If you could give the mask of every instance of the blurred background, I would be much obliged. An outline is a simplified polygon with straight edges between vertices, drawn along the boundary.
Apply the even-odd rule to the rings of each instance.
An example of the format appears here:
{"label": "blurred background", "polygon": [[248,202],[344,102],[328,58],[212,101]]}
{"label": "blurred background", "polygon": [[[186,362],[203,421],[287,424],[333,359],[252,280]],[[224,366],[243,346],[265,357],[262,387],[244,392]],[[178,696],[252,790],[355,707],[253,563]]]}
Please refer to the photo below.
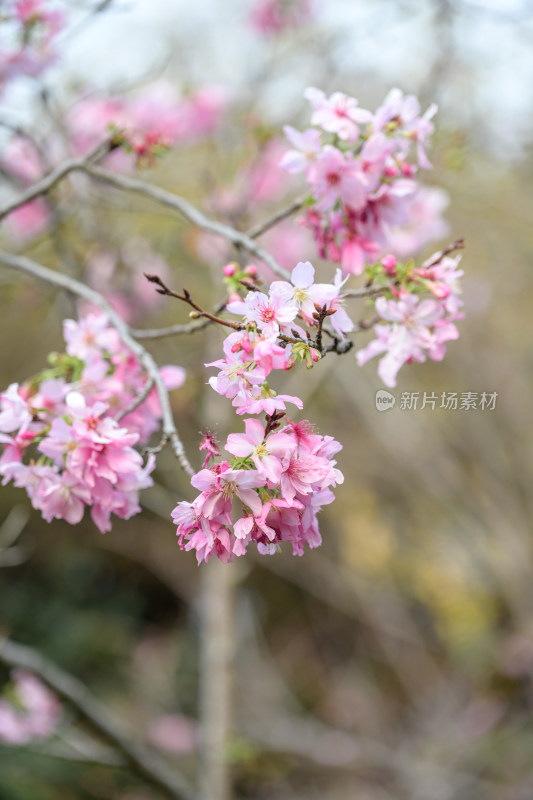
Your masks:
{"label": "blurred background", "polygon": [[[406,366],[401,371],[393,410],[378,412],[374,394],[382,387],[372,362],[359,369],[352,354],[328,357],[305,377],[288,374],[283,391],[303,397],[307,417],[345,445],[338,462],[346,478],[334,504],[321,512],[322,547],[303,556],[248,557],[225,568],[231,584],[233,717],[226,750],[236,797],[273,800],[531,800],[533,796],[533,601],[532,516],[533,438],[530,421],[533,374],[531,347],[533,172],[533,3],[515,0],[314,0],[283,24],[270,24],[261,3],[249,1],[118,0],[105,3],[58,3],[70,20],[57,39],[58,60],[41,76],[12,84],[2,97],[3,198],[20,189],[11,148],[19,130],[32,130],[53,163],[71,154],[65,140],[65,118],[80,137],[91,131],[83,110],[96,98],[139,97],[148,86],[186,99],[204,96],[211,120],[141,175],[188,198],[213,216],[245,230],[301,194],[304,184],[276,166],[285,148],[282,125],[307,126],[309,112],[302,93],[309,85],[356,96],[364,108],[375,109],[393,85],[440,105],[425,183],[447,192],[434,195],[446,221],[421,256],[464,236],[464,321],[443,362]],[[77,526],[43,522],[21,491],[6,486],[0,494],[0,632],[33,647],[81,679],[139,735],[192,777],[198,755],[200,595],[205,567],[178,547],[169,515],[177,500],[190,497],[190,486],[168,452],[159,456],[155,486],[143,495],[145,512],[102,536],[89,521]],[[187,310],[147,293],[139,273],[157,271],[178,289],[184,284],[205,308],[221,300],[220,265],[240,255],[146,200],[102,189],[73,175],[68,189],[57,189],[54,221],[40,227],[8,220],[1,245],[51,266],[69,269],[114,298],[134,326],[149,327],[187,321]],[[54,742],[21,748],[0,744],[0,798],[7,800],[150,800],[158,795],[126,772],[91,758],[87,735],[67,711]],[[63,349],[61,321],[75,310],[57,291],[0,269],[1,386],[40,372],[50,351]],[[186,367],[187,383],[172,395],[175,417],[193,465],[200,467],[198,430],[207,422],[223,438],[234,421],[229,402],[206,391],[204,362],[215,359],[223,335],[210,328],[203,333],[147,343],[159,362]],[[332,267],[319,261],[310,238],[294,218],[263,237],[265,246],[288,268],[309,257],[325,279]],[[498,393],[494,410],[401,409],[401,393]],[[368,317],[369,309],[350,300],[353,320]],[[358,348],[372,337],[359,333]]]}

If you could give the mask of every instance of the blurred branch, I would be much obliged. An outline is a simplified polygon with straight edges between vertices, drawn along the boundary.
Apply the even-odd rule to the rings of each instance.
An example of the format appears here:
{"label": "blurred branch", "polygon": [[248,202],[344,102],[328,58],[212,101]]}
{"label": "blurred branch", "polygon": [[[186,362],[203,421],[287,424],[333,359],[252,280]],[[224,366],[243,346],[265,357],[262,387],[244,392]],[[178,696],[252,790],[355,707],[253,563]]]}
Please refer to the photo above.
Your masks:
{"label": "blurred branch", "polygon": [[24,506],[14,506],[9,512],[6,518],[0,527],[0,567],[5,567],[16,566],[24,562],[28,554],[27,548],[15,546],[15,543],[27,524],[30,515],[28,509]]}
{"label": "blurred branch", "polygon": [[57,185],[72,172],[83,169],[90,163],[99,160],[109,154],[113,148],[112,141],[106,141],[100,143],[86,156],[82,159],[74,159],[67,161],[55,169],[41,180],[31,186],[17,198],[0,210],[0,221],[17,209],[29,202],[41,196],[45,195]]}
{"label": "blurred branch", "polygon": [[[139,339],[157,339],[175,335],[192,334],[205,328],[212,323],[212,319],[204,318],[204,319],[186,324],[178,324],[162,328],[148,329],[131,329],[132,335]],[[226,302],[215,309],[215,313],[221,312],[227,303]]]}
{"label": "blurred branch", "polygon": [[121,412],[115,416],[117,423],[134,410],[145,401],[154,386],[153,378],[149,378],[142,390],[134,399],[130,404],[120,411]]}
{"label": "blurred branch", "polygon": [[125,346],[136,356],[157,390],[162,410],[162,445],[170,442],[175,456],[183,470],[191,477],[195,472],[187,457],[173,418],[169,397],[157,365],[150,353],[138,342],[134,339],[129,328],[125,322],[100,294],[74,278],[54,271],[39,264],[25,257],[14,255],[0,250],[0,262],[9,268],[24,272],[52,284],[60,287],[73,294],[83,298],[103,310],[118,333]]}
{"label": "blurred branch", "polygon": [[90,725],[105,741],[109,743],[123,755],[126,762],[138,776],[173,800],[192,800],[194,795],[184,778],[178,773],[169,770],[156,754],[141,744],[132,740],[122,727],[92,695],[85,685],[47,660],[38,651],[5,639],[0,645],[0,662],[11,668],[21,668],[29,670],[35,674],[61,698],[76,710],[82,719]]}
{"label": "blurred branch", "polygon": [[118,189],[142,195],[150,198],[156,202],[176,210],[180,215],[199,228],[230,241],[235,247],[240,248],[263,261],[274,273],[285,280],[289,280],[289,273],[265,250],[254,242],[250,236],[229,226],[210,219],[194,206],[182,197],[159,187],[146,183],[137,179],[115,174],[109,171],[86,162],[78,162],[74,168],[84,172],[93,178],[109,184]]}
{"label": "blurred branch", "polygon": [[306,197],[304,196],[298,198],[286,207],[277,212],[263,222],[251,228],[247,231],[247,235],[251,238],[257,238],[280,222],[286,219],[301,209]]}
{"label": "blurred branch", "polygon": [[368,286],[361,289],[354,289],[345,291],[341,294],[343,298],[360,298],[374,296],[379,294],[382,292],[389,290],[390,286],[379,286],[371,285],[373,286]]}

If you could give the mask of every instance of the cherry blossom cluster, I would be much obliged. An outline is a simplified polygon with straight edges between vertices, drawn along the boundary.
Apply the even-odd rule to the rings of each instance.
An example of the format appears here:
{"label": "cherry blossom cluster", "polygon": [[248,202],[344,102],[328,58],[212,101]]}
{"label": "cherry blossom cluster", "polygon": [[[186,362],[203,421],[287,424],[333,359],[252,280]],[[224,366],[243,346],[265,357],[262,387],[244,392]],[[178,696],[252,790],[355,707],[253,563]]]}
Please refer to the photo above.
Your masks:
{"label": "cherry blossom cluster", "polygon": [[36,740],[47,738],[54,732],[60,720],[61,714],[61,704],[55,695],[51,693],[35,675],[24,670],[14,670],[11,674],[11,682],[0,701],[0,741],[13,745],[24,745]]}
{"label": "cherry blossom cluster", "polygon": [[[180,97],[172,86],[164,82],[157,82],[135,95],[95,95],[91,93],[78,99],[67,116],[67,123],[71,138],[71,146],[75,153],[83,156],[103,139],[112,130],[116,132],[117,141],[121,141],[135,156],[137,163],[149,164],[158,153],[158,148],[167,148],[181,143],[194,141],[213,132],[220,122],[222,114],[228,103],[228,93],[219,86],[206,85],[191,93]],[[115,166],[125,166],[126,160],[116,155]]]}
{"label": "cherry blossom cluster", "polygon": [[0,91],[11,81],[22,76],[36,77],[56,60],[56,53],[54,48],[56,36],[63,27],[64,17],[61,11],[53,8],[44,0],[10,0],[2,5],[2,37],[0,41]]}
{"label": "cherry blossom cluster", "polygon": [[[302,410],[303,404],[299,397],[276,394],[267,381],[273,370],[289,370],[299,361],[310,367],[321,358],[320,344],[321,328],[325,319],[331,320],[340,338],[354,326],[342,306],[340,271],[334,284],[314,283],[315,270],[309,262],[298,264],[291,274],[291,281],[274,281],[267,294],[257,290],[249,291],[244,299],[235,299],[228,303],[226,310],[241,317],[223,343],[224,357],[207,365],[219,371],[208,382],[216,392],[231,399],[237,414],[266,415],[265,423],[251,416],[244,419],[245,433],[233,433],[228,436],[224,450],[234,458],[223,459],[213,436],[206,436],[200,447],[208,452],[203,468],[190,481],[200,493],[193,502],[180,502],[172,513],[182,549],[196,549],[198,562],[206,561],[214,555],[226,562],[245,554],[248,545],[253,541],[262,554],[274,553],[283,541],[291,542],[294,554],[302,555],[305,543],[316,548],[321,542],[316,516],[321,507],[335,499],[331,488],[344,480],[333,459],[342,446],[331,437],[316,434],[308,421],[294,422],[287,417],[285,427],[280,427],[289,403]],[[226,276],[234,277],[231,264]],[[317,333],[312,339],[309,330]]]}
{"label": "cherry blossom cluster", "polygon": [[[78,321],[66,320],[64,324],[66,354],[53,353],[49,358],[50,367],[23,385],[13,384],[0,395],[0,442],[4,447],[0,462],[0,472],[4,484],[11,481],[18,487],[25,489],[33,505],[47,521],[60,517],[73,525],[80,522],[88,505],[94,522],[103,533],[111,529],[111,515],[126,519],[139,512],[138,492],[152,484],[153,454],[145,462],[134,446],[144,444],[159,425],[161,411],[157,393],[147,385],[148,379],[137,359],[123,344],[117,332],[102,312],[89,312]],[[183,383],[184,373],[180,367],[165,367],[160,371],[168,389],[175,388]]]}
{"label": "cherry blossom cluster", "polygon": [[433,360],[441,360],[445,354],[447,341],[457,339],[459,335],[455,322],[463,318],[459,284],[463,271],[458,269],[460,255],[451,256],[440,253],[429,258],[418,269],[411,260],[405,264],[397,261],[393,255],[386,256],[378,263],[367,269],[365,273],[376,286],[388,282],[386,294],[375,299],[375,310],[380,322],[373,327],[377,337],[356,354],[360,366],[374,356],[382,355],[378,367],[378,374],[387,386],[395,387],[398,370],[402,365],[413,361],[424,362],[428,357]]}
{"label": "cherry blossom cluster", "polygon": [[311,192],[304,221],[313,234],[321,257],[341,264],[344,273],[361,274],[366,264],[374,261],[392,246],[395,232],[405,226],[423,227],[427,233],[420,232],[422,241],[432,226],[439,236],[444,223],[439,223],[442,202],[433,197],[431,227],[425,214],[421,220],[417,195],[422,190],[416,180],[417,169],[430,167],[425,148],[433,129],[432,119],[438,108],[433,103],[422,115],[417,97],[405,95],[398,89],[391,90],[380,107],[373,113],[360,107],[357,100],[338,91],[328,98],[321,90],[310,88],[304,92],[312,107],[311,124],[315,126],[301,133],[288,125],[284,130],[293,148],[284,155],[280,165],[290,173],[303,172]]}

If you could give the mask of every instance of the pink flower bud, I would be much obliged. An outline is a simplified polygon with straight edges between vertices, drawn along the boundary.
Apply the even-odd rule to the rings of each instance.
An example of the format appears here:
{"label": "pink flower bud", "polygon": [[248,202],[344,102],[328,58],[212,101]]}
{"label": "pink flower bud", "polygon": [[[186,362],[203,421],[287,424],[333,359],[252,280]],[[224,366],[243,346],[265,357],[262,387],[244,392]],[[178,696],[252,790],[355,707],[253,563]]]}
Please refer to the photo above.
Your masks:
{"label": "pink flower bud", "polygon": [[396,269],[395,269],[397,261],[395,256],[391,254],[384,256],[381,262],[387,274],[392,275],[396,275]]}
{"label": "pink flower bud", "polygon": [[245,272],[248,276],[255,277],[257,274],[257,267],[253,264],[251,264],[246,267]]}
{"label": "pink flower bud", "polygon": [[432,291],[435,296],[439,299],[446,299],[451,294],[451,290],[450,286],[445,283],[441,282],[436,284],[432,287]]}
{"label": "pink flower bud", "polygon": [[247,335],[245,335],[241,341],[241,346],[243,351],[249,353],[253,352],[253,347]]}
{"label": "pink flower bud", "polygon": [[237,268],[235,263],[227,263],[223,268],[223,272],[226,277],[232,277],[235,273],[237,269]]}
{"label": "pink flower bud", "polygon": [[406,162],[405,161],[402,165],[402,173],[405,177],[410,178],[414,177],[414,171],[412,165]]}
{"label": "pink flower bud", "polygon": [[388,177],[395,177],[398,173],[398,171],[394,166],[390,165],[385,168],[385,175]]}

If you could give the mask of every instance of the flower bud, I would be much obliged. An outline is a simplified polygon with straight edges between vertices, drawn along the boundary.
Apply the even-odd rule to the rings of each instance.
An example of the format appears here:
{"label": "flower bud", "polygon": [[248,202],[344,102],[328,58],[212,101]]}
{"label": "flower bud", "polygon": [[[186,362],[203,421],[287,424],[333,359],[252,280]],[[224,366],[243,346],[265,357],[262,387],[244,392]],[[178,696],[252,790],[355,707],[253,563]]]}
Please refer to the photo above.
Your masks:
{"label": "flower bud", "polygon": [[395,269],[397,261],[395,255],[389,254],[384,257],[381,261],[386,273],[390,275],[396,275],[396,269]]}

